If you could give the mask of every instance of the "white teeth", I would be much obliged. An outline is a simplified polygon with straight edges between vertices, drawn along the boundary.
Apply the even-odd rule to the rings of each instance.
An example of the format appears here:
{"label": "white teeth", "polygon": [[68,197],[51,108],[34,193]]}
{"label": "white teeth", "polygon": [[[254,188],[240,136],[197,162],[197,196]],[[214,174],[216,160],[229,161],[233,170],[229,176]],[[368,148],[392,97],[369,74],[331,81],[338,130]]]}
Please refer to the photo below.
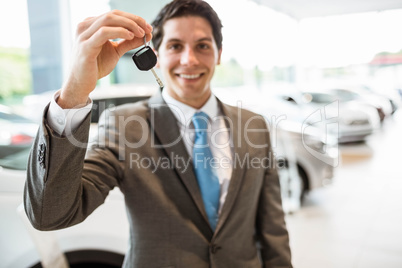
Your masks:
{"label": "white teeth", "polygon": [[187,74],[179,74],[180,77],[186,79],[195,79],[199,77],[200,77],[201,74],[195,74],[191,75]]}

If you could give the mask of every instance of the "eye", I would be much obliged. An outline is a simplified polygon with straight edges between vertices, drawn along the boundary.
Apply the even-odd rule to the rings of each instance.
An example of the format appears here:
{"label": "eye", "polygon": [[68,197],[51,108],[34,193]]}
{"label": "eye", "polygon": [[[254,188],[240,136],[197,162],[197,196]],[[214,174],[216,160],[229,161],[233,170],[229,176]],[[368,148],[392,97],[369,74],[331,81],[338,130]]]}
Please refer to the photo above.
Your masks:
{"label": "eye", "polygon": [[201,43],[197,46],[202,50],[206,50],[210,48],[210,45],[206,43]]}
{"label": "eye", "polygon": [[168,47],[169,50],[174,50],[172,51],[179,50],[182,48],[181,44],[175,43],[171,44],[169,44]]}

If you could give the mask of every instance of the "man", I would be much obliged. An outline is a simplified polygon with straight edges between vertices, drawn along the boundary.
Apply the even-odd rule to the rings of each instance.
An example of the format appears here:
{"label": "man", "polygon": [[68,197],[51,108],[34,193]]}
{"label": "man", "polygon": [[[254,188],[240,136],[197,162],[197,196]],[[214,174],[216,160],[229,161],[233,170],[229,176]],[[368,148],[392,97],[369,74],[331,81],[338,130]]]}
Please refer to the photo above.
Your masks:
{"label": "man", "polygon": [[[264,119],[250,112],[223,104],[211,93],[210,82],[222,52],[221,22],[212,8],[201,0],[176,0],[164,7],[156,18],[153,29],[140,17],[120,11],[115,11],[83,21],[77,28],[77,40],[70,77],[44,113],[44,122],[35,141],[30,158],[25,194],[26,213],[35,228],[43,230],[59,229],[81,222],[97,207],[103,203],[109,191],[117,185],[124,194],[130,226],[130,246],[125,258],[124,267],[183,267],[187,268],[226,267],[291,267],[289,243],[281,203],[278,176],[272,161],[268,165],[264,162],[271,153],[269,136]],[[88,139],[90,101],[88,95],[95,87],[97,80],[111,72],[119,59],[124,53],[143,44],[143,35],[149,41],[154,33],[154,45],[158,58],[158,64],[166,85],[164,89],[147,101],[122,106],[106,113],[99,125],[99,136],[96,144],[87,150],[79,145]],[[145,167],[140,164],[144,159],[163,164]],[[108,41],[116,38],[123,39],[118,42]]]}

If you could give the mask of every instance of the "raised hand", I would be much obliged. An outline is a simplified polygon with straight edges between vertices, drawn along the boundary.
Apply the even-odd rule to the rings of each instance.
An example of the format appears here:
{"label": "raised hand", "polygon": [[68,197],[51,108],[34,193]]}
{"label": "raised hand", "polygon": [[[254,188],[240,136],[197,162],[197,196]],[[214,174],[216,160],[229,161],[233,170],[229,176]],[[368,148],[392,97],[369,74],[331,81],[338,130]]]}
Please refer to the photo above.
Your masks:
{"label": "raised hand", "polygon": [[[152,37],[152,27],[142,18],[133,14],[117,10],[114,10],[97,17],[88,18],[80,23],[77,27],[76,37],[76,41],[73,49],[70,74],[67,81],[63,86],[57,103],[63,108],[72,108],[86,103],[89,95],[95,88],[97,80],[109,74],[115,67],[119,59],[128,51],[144,44],[144,36],[145,34],[148,42]],[[120,41],[112,41],[112,39],[120,39]]]}

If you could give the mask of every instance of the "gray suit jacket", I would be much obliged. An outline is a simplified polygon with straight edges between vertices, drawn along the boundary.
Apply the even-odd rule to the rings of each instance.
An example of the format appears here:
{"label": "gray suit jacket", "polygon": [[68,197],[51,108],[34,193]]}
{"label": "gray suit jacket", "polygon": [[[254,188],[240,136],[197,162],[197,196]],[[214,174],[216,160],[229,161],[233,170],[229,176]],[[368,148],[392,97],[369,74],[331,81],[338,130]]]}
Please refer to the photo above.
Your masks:
{"label": "gray suit jacket", "polygon": [[[99,136],[96,144],[87,150],[85,146],[75,146],[69,138],[59,136],[43,121],[30,155],[24,201],[26,212],[33,226],[41,230],[54,230],[74,225],[82,221],[104,202],[110,190],[117,186],[124,193],[130,227],[130,246],[125,258],[124,267],[178,267],[189,268],[228,267],[250,268],[259,267],[291,267],[289,243],[281,205],[279,181],[274,164],[266,162],[273,159],[266,123],[262,117],[247,111],[219,103],[231,129],[235,163],[227,195],[215,232],[210,228],[192,165],[187,168],[185,164],[190,158],[180,137],[177,121],[159,94],[149,100],[122,106],[105,113],[99,123]],[[89,115],[74,134],[74,143],[87,142],[90,122]],[[139,164],[140,159],[147,159],[148,163],[164,162],[163,166],[145,168]],[[245,132],[245,124],[251,131]],[[265,162],[258,165],[259,160]]]}

